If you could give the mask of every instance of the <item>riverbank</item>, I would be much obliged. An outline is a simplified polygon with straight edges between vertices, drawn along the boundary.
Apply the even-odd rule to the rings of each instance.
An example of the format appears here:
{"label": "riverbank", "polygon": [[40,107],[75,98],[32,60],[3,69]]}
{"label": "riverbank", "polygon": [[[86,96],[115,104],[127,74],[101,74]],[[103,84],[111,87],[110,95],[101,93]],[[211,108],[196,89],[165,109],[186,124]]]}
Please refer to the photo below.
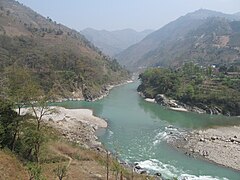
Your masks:
{"label": "riverbank", "polygon": [[73,92],[73,95],[73,96],[66,98],[60,98],[49,102],[59,102],[70,101],[68,100],[73,101],[89,101],[91,102],[96,101],[102,99],[107,96],[108,96],[111,90],[115,87],[116,87],[130,83],[135,82],[132,80],[127,80],[125,81],[119,82],[115,84],[107,85],[103,88],[102,89],[96,97],[94,97],[91,95],[88,97],[84,97],[82,93],[81,94],[80,92],[81,96],[75,96],[74,94],[80,94],[78,93]]}
{"label": "riverbank", "polygon": [[111,90],[116,87],[117,87],[130,83],[135,82],[132,80],[128,80],[114,85],[109,85],[105,87],[107,88],[105,88],[103,93],[102,91],[100,96],[95,98],[91,100],[86,100],[89,101],[94,101],[102,99],[107,96],[109,95],[110,91]]}
{"label": "riverbank", "polygon": [[144,98],[145,101],[149,102],[156,103],[165,107],[172,110],[186,112],[195,112],[200,114],[204,113],[214,115],[212,114],[218,115],[222,114],[223,115],[232,116],[228,113],[229,114],[224,114],[222,110],[218,107],[217,106],[211,107],[207,105],[202,103],[194,104],[187,104],[165,96],[164,94],[156,94],[158,95],[154,98],[148,98],[141,92],[139,92],[139,95]]}
{"label": "riverbank", "polygon": [[191,157],[202,158],[220,165],[234,169],[240,172],[240,126],[232,126],[228,127],[217,127],[204,130],[196,130],[184,136],[169,142],[175,146],[186,153],[185,154]]}
{"label": "riverbank", "polygon": [[[41,161],[42,173],[46,179],[54,179],[55,174],[53,172],[57,165],[61,166],[66,165],[67,169],[67,177],[70,179],[107,179],[107,171],[106,169],[107,163],[109,168],[108,173],[109,180],[112,180],[121,176],[125,179],[130,179],[130,177],[134,175],[134,179],[142,179],[148,176],[140,175],[130,172],[133,171],[129,167],[119,163],[119,162],[111,153],[107,159],[107,152],[102,145],[95,134],[96,130],[100,128],[106,128],[108,123],[104,120],[93,115],[93,111],[88,109],[66,109],[62,107],[48,107],[44,113],[45,114],[42,118],[43,129],[41,130],[45,133],[48,140],[44,146],[43,152],[41,155]],[[34,115],[30,108],[21,108],[21,115],[27,114]]]}
{"label": "riverbank", "polygon": [[[158,104],[164,104],[166,99],[165,106],[169,106],[175,108],[174,106],[182,107],[190,111],[211,114],[220,114],[228,116],[240,116],[240,88],[235,84],[238,84],[238,78],[230,76],[226,73],[214,73],[211,75],[208,74],[208,68],[203,68],[197,65],[191,64],[186,63],[181,67],[176,70],[171,69],[167,68],[150,68],[145,71],[138,76],[141,81],[141,83],[136,90],[143,93],[146,97],[155,98]],[[194,69],[198,69],[200,71],[191,71]],[[171,101],[176,101],[172,104]]]}
{"label": "riverbank", "polygon": [[[51,107],[46,111],[50,112],[43,116],[43,121],[47,124],[55,128],[60,131],[65,138],[72,142],[77,143],[87,148],[92,147],[96,147],[96,148],[101,146],[101,143],[96,139],[98,139],[96,135],[95,134],[96,130],[100,128],[106,128],[108,123],[104,120],[93,115],[93,111],[88,109],[66,109],[62,107]],[[22,110],[21,108],[21,114],[25,114],[28,113],[32,114],[34,113],[30,110],[32,109],[23,108]]]}
{"label": "riverbank", "polygon": [[189,110],[184,107],[177,104],[175,100],[168,100],[168,101],[167,103],[165,99],[165,102],[163,104],[158,102],[155,98],[145,98],[145,96],[141,93],[138,94],[143,98],[144,98],[144,100],[148,102],[155,103],[162,105],[172,110],[177,111],[185,112],[189,112]]}

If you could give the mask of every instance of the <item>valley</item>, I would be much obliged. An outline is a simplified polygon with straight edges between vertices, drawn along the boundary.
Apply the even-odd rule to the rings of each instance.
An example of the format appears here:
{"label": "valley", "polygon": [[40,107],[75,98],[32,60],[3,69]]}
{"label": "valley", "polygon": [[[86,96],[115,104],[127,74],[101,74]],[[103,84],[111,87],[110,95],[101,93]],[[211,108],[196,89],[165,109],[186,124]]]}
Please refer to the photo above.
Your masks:
{"label": "valley", "polygon": [[82,180],[142,180],[240,180],[240,174],[240,37],[240,13],[233,12],[234,4],[230,10],[221,12],[220,6],[223,2],[213,5],[220,11],[202,9],[201,0],[193,4],[187,3],[184,7],[178,2],[173,6],[164,6],[170,2],[150,2],[118,1],[114,2],[86,1],[44,1],[12,0],[0,0],[0,180],[28,179],[33,180],[57,179]]}
{"label": "valley", "polygon": [[140,67],[155,67],[159,66],[177,68],[188,62],[193,62],[203,66],[211,65],[215,64],[220,65],[228,64],[239,65],[239,39],[238,39],[240,30],[239,27],[239,16],[235,15],[224,14],[219,12],[201,9],[200,10],[190,13],[175,20],[149,35],[140,42],[130,47],[119,54],[117,58],[121,64],[125,65],[134,71]]}

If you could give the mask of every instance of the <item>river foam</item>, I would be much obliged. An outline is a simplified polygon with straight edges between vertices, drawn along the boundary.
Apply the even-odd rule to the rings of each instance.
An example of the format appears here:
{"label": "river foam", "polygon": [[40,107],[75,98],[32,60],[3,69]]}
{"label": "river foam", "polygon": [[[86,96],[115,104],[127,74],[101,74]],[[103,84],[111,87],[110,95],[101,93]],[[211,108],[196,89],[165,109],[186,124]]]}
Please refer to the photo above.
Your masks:
{"label": "river foam", "polygon": [[148,159],[150,160],[140,161],[142,162],[137,162],[140,167],[145,170],[152,174],[159,172],[163,175],[164,178],[170,178],[177,177],[178,180],[229,180],[226,178],[222,178],[214,177],[206,175],[195,176],[195,175],[188,174],[182,170],[180,169],[178,169],[172,165],[164,163],[161,162],[156,159]]}
{"label": "river foam", "polygon": [[183,174],[177,179],[180,180],[229,180],[226,178],[221,178],[209,176],[198,176],[198,177],[194,175],[184,174]]}
{"label": "river foam", "polygon": [[157,130],[155,137],[153,139],[153,145],[155,146],[163,141],[167,141],[173,139],[173,138],[177,138],[182,137],[185,133],[186,135],[186,131],[185,130],[181,130],[175,127],[171,126],[167,126],[163,129]]}
{"label": "river foam", "polygon": [[159,132],[154,138],[153,144],[154,146],[163,141],[164,139],[165,141],[168,137],[168,136],[167,132]]}

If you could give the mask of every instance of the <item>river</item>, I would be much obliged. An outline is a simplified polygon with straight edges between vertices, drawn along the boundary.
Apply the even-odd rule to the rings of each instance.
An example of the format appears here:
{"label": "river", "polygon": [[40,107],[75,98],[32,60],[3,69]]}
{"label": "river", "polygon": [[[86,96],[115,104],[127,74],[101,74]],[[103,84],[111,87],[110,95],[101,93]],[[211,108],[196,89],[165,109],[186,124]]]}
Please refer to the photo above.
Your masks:
{"label": "river", "polygon": [[240,173],[227,168],[222,167],[205,161],[189,157],[182,152],[178,151],[166,143],[168,136],[170,132],[177,136],[178,135],[193,129],[205,128],[217,126],[224,126],[240,124],[240,118],[230,118],[222,116],[216,116],[186,112],[179,112],[170,110],[153,103],[147,102],[140,97],[136,90],[140,82],[136,82],[114,88],[106,98],[94,102],[70,101],[54,104],[70,108],[88,108],[93,109],[96,116],[106,119],[108,123],[108,128],[98,132],[99,139],[107,149],[118,154],[119,158],[129,163],[139,162],[140,166],[145,168],[152,172],[160,172],[165,178],[179,177],[179,179],[200,180],[223,180],[240,180]]}

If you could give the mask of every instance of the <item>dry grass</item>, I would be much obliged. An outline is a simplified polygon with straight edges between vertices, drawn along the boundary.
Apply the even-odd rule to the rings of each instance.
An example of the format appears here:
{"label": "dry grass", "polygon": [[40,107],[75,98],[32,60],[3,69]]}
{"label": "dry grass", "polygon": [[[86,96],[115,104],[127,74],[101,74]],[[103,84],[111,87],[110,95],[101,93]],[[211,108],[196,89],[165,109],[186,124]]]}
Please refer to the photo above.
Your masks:
{"label": "dry grass", "polygon": [[[58,140],[60,141],[49,142],[44,151],[44,158],[41,163],[42,171],[43,176],[48,180],[53,180],[57,179],[56,175],[54,174],[54,170],[59,166],[67,166],[67,176],[64,180],[105,180],[107,172],[106,167],[106,158],[105,154],[94,151],[93,150],[85,149],[75,146],[63,140]],[[28,173],[26,169],[16,157],[10,153],[4,151],[0,151],[0,180],[28,180]],[[124,170],[124,180],[131,179],[131,173]],[[135,174],[134,174],[134,179],[138,180],[145,179],[147,177]],[[114,171],[110,170],[109,175],[109,180],[114,180],[115,178]],[[109,169],[113,169],[113,160],[110,158]]]}
{"label": "dry grass", "polygon": [[[58,132],[50,127],[44,128],[45,133],[49,138],[48,143],[43,146],[41,152],[41,157],[40,157],[42,173],[46,180],[56,180],[57,178],[53,171],[59,166],[67,166],[67,176],[64,180],[106,180],[107,169],[106,171],[107,158],[105,153],[83,148],[78,145],[68,142],[66,139],[62,138]],[[0,180],[28,180],[28,171],[16,157],[12,153],[4,151],[0,151]],[[114,161],[111,157],[109,160],[109,180],[115,180],[114,169]],[[126,180],[131,179],[131,172],[130,172],[122,167],[124,178],[122,179]],[[134,179],[139,180],[147,178],[141,175],[134,174]]]}
{"label": "dry grass", "polygon": [[[58,167],[58,165],[67,165],[68,169],[66,180],[88,180],[94,179],[105,180],[107,172],[106,167],[106,155],[102,153],[87,149],[84,149],[73,145],[61,139],[60,141],[49,143],[48,148],[50,154],[54,153],[60,159],[66,159],[62,161],[55,163],[46,163],[42,164],[43,172],[44,176],[48,179],[52,179],[56,178],[53,172],[54,169]],[[131,179],[131,173],[124,169],[124,179]],[[109,175],[109,180],[115,180],[114,172],[110,170]],[[147,177],[134,174],[134,179],[145,179]],[[113,169],[113,161],[111,158],[109,164],[109,169]]]}
{"label": "dry grass", "polygon": [[28,179],[28,175],[27,171],[20,162],[14,155],[9,152],[4,151],[0,150],[0,180],[26,180]]}

